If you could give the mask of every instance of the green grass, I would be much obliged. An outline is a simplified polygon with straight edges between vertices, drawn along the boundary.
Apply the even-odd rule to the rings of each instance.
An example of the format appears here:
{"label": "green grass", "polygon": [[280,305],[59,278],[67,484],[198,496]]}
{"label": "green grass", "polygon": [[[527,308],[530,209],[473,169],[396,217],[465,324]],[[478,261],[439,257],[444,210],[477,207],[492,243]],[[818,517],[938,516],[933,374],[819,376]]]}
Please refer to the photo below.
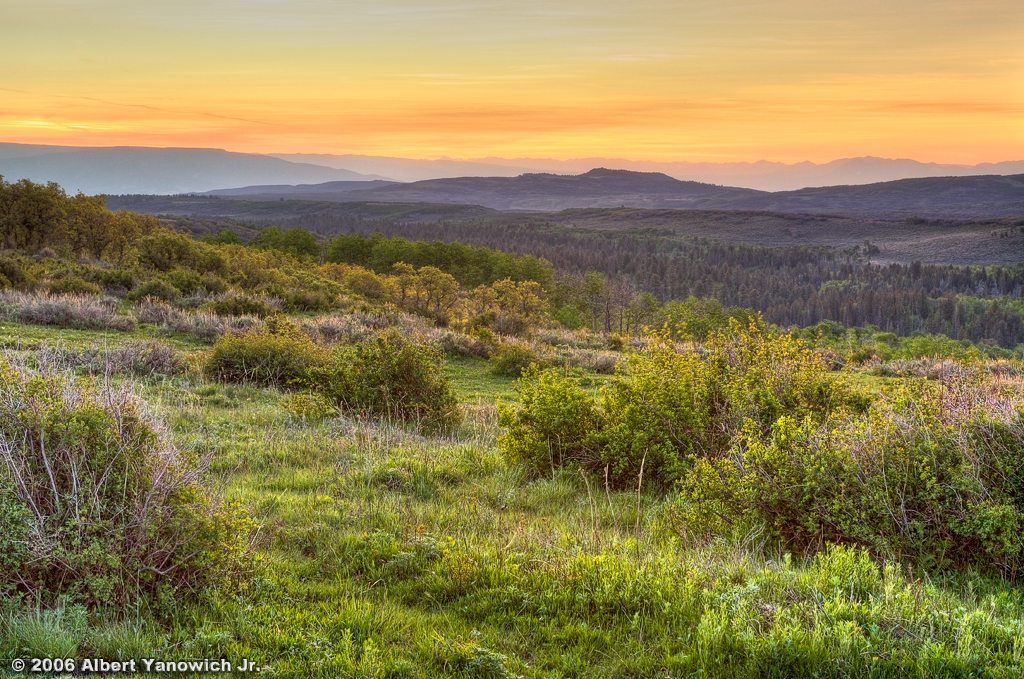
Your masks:
{"label": "green grass", "polygon": [[[699,548],[682,543],[668,527],[668,498],[649,492],[615,492],[569,468],[539,479],[504,460],[495,447],[494,401],[514,399],[511,379],[492,375],[487,361],[456,358],[447,368],[468,414],[457,434],[425,438],[404,425],[336,418],[307,422],[286,413],[280,391],[214,383],[192,374],[140,380],[139,391],[155,408],[180,446],[212,457],[208,483],[246,506],[262,526],[257,547],[258,567],[242,588],[135,610],[87,611],[70,606],[44,612],[10,600],[0,606],[0,666],[16,657],[205,658],[249,659],[264,668],[261,675],[287,677],[900,677],[1024,677],[1024,595],[1007,583],[966,574],[936,577],[874,562],[861,552],[840,548],[807,557],[762,550],[758,536],[742,536]],[[18,327],[42,340],[67,331]]]}
{"label": "green grass", "polygon": [[38,348],[42,343],[59,344],[68,348],[86,348],[116,345],[130,339],[152,339],[157,338],[165,341],[178,350],[189,352],[207,350],[210,345],[201,341],[190,335],[176,334],[165,335],[156,333],[154,326],[143,324],[133,331],[121,332],[110,330],[100,330],[63,328],[52,326],[24,325],[12,322],[1,322],[0,327],[0,349],[29,350]]}
{"label": "green grass", "polygon": [[517,400],[513,387],[515,380],[509,377],[494,374],[490,363],[486,359],[472,358],[448,358],[445,370],[461,402],[468,403],[506,401],[513,401]]}

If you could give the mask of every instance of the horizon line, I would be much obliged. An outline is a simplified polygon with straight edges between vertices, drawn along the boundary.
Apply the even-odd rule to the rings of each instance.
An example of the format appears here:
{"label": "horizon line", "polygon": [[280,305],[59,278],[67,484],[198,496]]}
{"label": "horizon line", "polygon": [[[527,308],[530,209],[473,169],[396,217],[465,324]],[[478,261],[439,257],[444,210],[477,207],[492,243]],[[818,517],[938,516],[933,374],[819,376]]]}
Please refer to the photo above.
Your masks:
{"label": "horizon line", "polygon": [[435,162],[444,161],[470,163],[493,164],[500,161],[523,162],[529,161],[568,162],[609,161],[663,165],[683,164],[692,165],[752,165],[763,163],[791,167],[806,164],[821,166],[848,160],[878,160],[894,162],[906,161],[924,165],[951,166],[971,168],[987,165],[1024,162],[1024,158],[1015,158],[993,161],[983,161],[976,163],[946,162],[905,157],[889,157],[870,154],[840,157],[825,161],[803,160],[789,162],[761,157],[755,160],[724,160],[720,161],[675,159],[671,160],[594,155],[565,157],[523,156],[508,157],[498,156],[455,157],[447,155],[432,157],[421,157],[398,155],[382,155],[365,153],[328,151],[235,151],[228,148],[213,146],[155,146],[126,144],[104,145],[52,144],[0,140],[0,144],[41,147],[76,149],[129,149],[220,151],[245,155],[270,156],[329,156],[340,157],[349,156],[403,160],[422,162]]}

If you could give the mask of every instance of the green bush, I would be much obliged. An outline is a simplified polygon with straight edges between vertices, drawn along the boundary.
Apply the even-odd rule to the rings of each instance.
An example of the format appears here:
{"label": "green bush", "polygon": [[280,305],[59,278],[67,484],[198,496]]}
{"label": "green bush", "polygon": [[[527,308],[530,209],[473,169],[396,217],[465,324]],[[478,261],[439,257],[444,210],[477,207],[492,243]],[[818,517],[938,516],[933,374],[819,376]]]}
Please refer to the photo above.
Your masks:
{"label": "green bush", "polygon": [[873,407],[866,415],[854,415],[826,424],[815,424],[810,418],[780,417],[767,434],[751,421],[726,457],[700,462],[684,477],[674,515],[678,530],[699,539],[731,531],[762,530],[794,550],[813,549],[826,542],[860,544],[883,558],[910,559],[927,569],[972,565],[1001,570],[1005,576],[1018,577],[1024,567],[1024,415],[1018,410],[992,409],[992,392],[958,382],[939,388],[927,384],[903,389]]}
{"label": "green bush", "polygon": [[375,338],[338,351],[331,366],[312,366],[307,373],[307,385],[337,407],[347,411],[420,423],[421,427],[429,431],[450,429],[462,421],[457,399],[443,370],[441,354],[431,347],[414,343],[393,330]]}
{"label": "green bush", "polygon": [[34,372],[0,360],[0,550],[0,589],[22,594],[46,605],[65,599],[89,605],[131,605],[162,590],[173,595],[215,586],[239,571],[252,526],[242,513],[210,496],[197,482],[202,466],[176,450],[147,416],[129,388],[78,386],[70,373]]}
{"label": "green bush", "polygon": [[127,297],[130,301],[136,301],[141,300],[147,297],[167,301],[172,301],[178,299],[181,295],[181,291],[169,282],[160,278],[153,278],[142,283],[131,292]]}
{"label": "green bush", "polygon": [[[867,398],[848,388],[831,373],[825,359],[791,337],[764,334],[755,323],[746,328],[732,320],[729,333],[714,333],[706,347],[680,353],[666,343],[630,358],[627,373],[606,390],[600,406],[601,417],[591,421],[601,427],[590,431],[585,459],[570,455],[595,470],[608,467],[610,479],[619,486],[635,485],[643,467],[645,481],[666,487],[679,479],[696,459],[722,457],[747,419],[766,431],[782,415],[825,421],[833,412],[867,407]],[[531,376],[532,389],[555,391],[548,398],[557,400],[564,384]],[[542,398],[522,401],[523,419],[541,419]],[[545,429],[546,445],[558,447],[558,429]],[[525,435],[512,429],[507,436]],[[514,449],[507,439],[504,449]],[[523,442],[534,449],[540,444]]]}
{"label": "green bush", "polygon": [[505,343],[498,346],[491,355],[490,360],[492,374],[513,377],[519,377],[523,371],[533,365],[543,366],[543,362],[531,348],[522,345]]}
{"label": "green bush", "polygon": [[205,374],[212,378],[228,382],[249,383],[258,385],[297,388],[303,381],[309,369],[326,365],[328,358],[328,353],[287,320],[279,317],[271,317],[262,330],[245,333],[227,332],[217,340],[204,369]]}
{"label": "green bush", "polygon": [[16,259],[6,256],[0,256],[0,289],[10,287],[19,289],[23,289],[33,282],[30,275],[25,271],[25,267]]}
{"label": "green bush", "polygon": [[178,268],[164,274],[163,279],[165,280],[182,294],[189,295],[203,288],[200,277],[195,272],[184,269]]}
{"label": "green bush", "polygon": [[164,229],[156,229],[150,234],[136,240],[140,263],[143,267],[162,272],[167,272],[177,268],[184,268],[203,273],[222,273],[226,266],[222,252],[215,246],[195,241],[189,236]]}
{"label": "green bush", "polygon": [[561,467],[571,461],[592,468],[600,466],[602,419],[594,401],[573,379],[554,369],[542,371],[535,365],[527,369],[514,388],[520,402],[518,406],[498,404],[499,425],[508,429],[497,441],[507,459],[528,464],[536,471],[543,472]]}
{"label": "green bush", "polygon": [[605,395],[603,409],[608,423],[605,462],[611,465],[612,476],[625,482],[636,479],[643,463],[646,479],[665,485],[673,482],[697,459],[723,456],[747,420],[763,431],[784,415],[801,419],[808,416],[818,423],[845,409],[864,410],[868,398],[846,386],[830,369],[824,357],[787,335],[772,335],[762,332],[755,323],[746,328],[732,320],[729,333],[713,333],[704,349],[681,354],[664,345],[629,360],[629,379],[618,380]]}
{"label": "green bush", "polygon": [[88,279],[103,288],[121,289],[126,291],[132,289],[136,283],[132,272],[122,269],[101,269],[97,267],[89,274]]}
{"label": "green bush", "polygon": [[95,284],[88,282],[77,276],[68,276],[50,282],[47,286],[47,291],[53,294],[100,294],[100,288]]}
{"label": "green bush", "polygon": [[200,285],[207,293],[216,295],[224,293],[228,291],[230,286],[224,279],[217,275],[208,273],[203,275],[200,279]]}

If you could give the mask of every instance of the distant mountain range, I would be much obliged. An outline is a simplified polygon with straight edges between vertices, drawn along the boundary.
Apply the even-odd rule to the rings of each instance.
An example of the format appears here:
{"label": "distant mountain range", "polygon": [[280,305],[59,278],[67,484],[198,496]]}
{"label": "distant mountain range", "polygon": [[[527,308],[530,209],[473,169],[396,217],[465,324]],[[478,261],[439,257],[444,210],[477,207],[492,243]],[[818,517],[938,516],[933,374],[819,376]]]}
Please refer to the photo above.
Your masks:
{"label": "distant mountain range", "polygon": [[503,211],[531,211],[552,212],[575,208],[606,208],[613,207],[754,210],[795,213],[839,214],[886,218],[914,216],[960,218],[1024,216],[1024,175],[907,179],[865,185],[822,187],[775,193],[678,180],[661,173],[647,173],[599,168],[574,176],[547,174],[524,174],[517,177],[467,177],[427,180],[405,184],[378,182],[373,188],[363,189],[361,183],[350,183],[304,187],[288,187],[283,192],[267,186],[212,193],[252,201],[289,200],[476,205]]}
{"label": "distant mountain range", "polygon": [[73,147],[0,143],[0,174],[10,181],[26,178],[39,182],[56,181],[70,192],[111,195],[204,193],[226,197],[242,196],[306,200],[408,202],[479,205],[501,210],[547,211],[581,207],[756,209],[808,212],[877,213],[936,215],[951,210],[960,215],[1022,215],[1017,178],[1024,173],[1024,161],[974,165],[944,165],[866,157],[839,160],[820,165],[808,162],[789,165],[764,161],[753,163],[665,163],[594,158],[571,160],[485,158],[472,161],[447,159],[425,160],[353,155],[251,154],[212,149],[125,147]]}
{"label": "distant mountain range", "polygon": [[0,173],[9,179],[29,178],[35,181],[56,181],[71,191],[116,194],[170,194],[262,185],[290,185],[345,181],[389,180],[406,182],[458,177],[515,177],[524,173],[582,174],[596,167],[662,173],[676,179],[771,191],[786,191],[809,187],[868,184],[907,178],[954,176],[1011,175],[1024,173],[1024,161],[963,165],[924,163],[914,160],[867,157],[842,159],[820,164],[805,162],[790,164],[766,161],[731,163],[708,163],[637,161],[596,157],[567,160],[532,158],[501,158],[421,160],[382,156],[315,154],[249,154],[210,149],[127,147],[77,147],[0,143]]}
{"label": "distant mountain range", "polygon": [[769,161],[720,163],[637,161],[596,157],[568,160],[529,158],[506,159],[493,157],[470,160],[416,160],[379,156],[312,154],[269,154],[281,159],[347,169],[363,173],[375,173],[406,182],[461,176],[513,177],[525,173],[550,173],[578,175],[598,167],[649,172],[660,172],[677,179],[772,191],[787,191],[810,187],[868,184],[910,178],[954,176],[1007,175],[1024,174],[1024,160],[970,165],[925,163],[914,160],[867,157],[841,159],[821,164],[806,162],[790,164]]}
{"label": "distant mountain range", "polygon": [[0,173],[9,181],[27,178],[37,182],[55,181],[72,193],[80,191],[89,194],[173,194],[258,184],[293,184],[338,181],[370,181],[386,178],[306,163],[296,163],[264,155],[237,153],[216,149],[157,148],[137,147],[106,147],[84,148],[0,143]]}

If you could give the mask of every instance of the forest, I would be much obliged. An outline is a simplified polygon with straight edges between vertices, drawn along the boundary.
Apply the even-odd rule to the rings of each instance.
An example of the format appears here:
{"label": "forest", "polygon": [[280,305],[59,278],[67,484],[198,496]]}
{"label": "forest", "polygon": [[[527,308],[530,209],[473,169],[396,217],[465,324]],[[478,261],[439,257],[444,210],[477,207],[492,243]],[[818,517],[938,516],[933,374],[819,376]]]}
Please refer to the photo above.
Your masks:
{"label": "forest", "polygon": [[[401,224],[225,226],[195,238],[176,219],[107,211],[101,198],[66,195],[59,186],[0,182],[0,661],[48,657],[53,676],[99,676],[84,659],[247,660],[272,677],[961,677],[1018,677],[1024,664],[1024,364],[1017,345],[1018,268],[871,264],[871,244],[849,251],[743,247],[643,233],[587,234],[529,224],[489,234],[471,225],[442,224],[403,235]],[[835,313],[791,319],[810,300],[836,300]]]}
{"label": "forest", "polygon": [[478,244],[518,254],[529,254],[550,262],[558,273],[580,279],[592,272],[602,276],[623,295],[651,294],[660,302],[691,297],[715,299],[725,306],[754,309],[776,325],[808,327],[827,320],[849,327],[872,327],[906,337],[915,333],[937,334],[1011,349],[1024,342],[1021,301],[1024,265],[960,266],[937,264],[872,264],[872,244],[843,250],[802,246],[768,248],[675,237],[668,231],[648,230],[595,231],[541,223],[502,221],[500,228],[481,220],[413,224],[380,220],[354,220],[317,215],[290,222],[324,234],[379,233],[396,237]]}

